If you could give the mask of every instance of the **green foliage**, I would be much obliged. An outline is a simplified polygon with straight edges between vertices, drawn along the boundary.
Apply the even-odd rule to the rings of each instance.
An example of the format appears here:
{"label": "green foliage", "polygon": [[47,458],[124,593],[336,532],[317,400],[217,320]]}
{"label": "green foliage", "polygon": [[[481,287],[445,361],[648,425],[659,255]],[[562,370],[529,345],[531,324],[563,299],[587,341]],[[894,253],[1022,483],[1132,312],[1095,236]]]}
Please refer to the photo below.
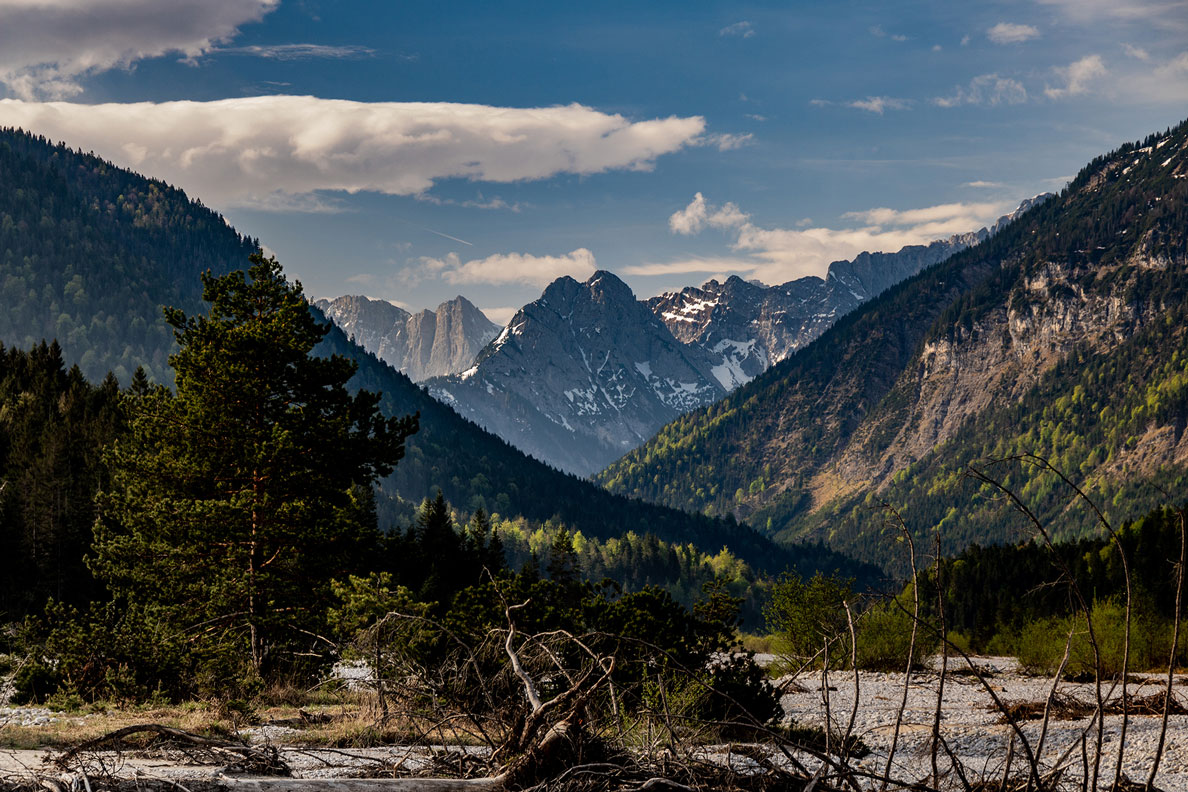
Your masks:
{"label": "green foliage", "polygon": [[[818,573],[806,582],[795,575],[787,575],[773,587],[769,604],[765,611],[769,630],[778,636],[782,650],[800,660],[805,661],[822,651],[826,644],[842,641],[848,646],[848,623],[845,604],[852,596],[852,581]],[[830,659],[830,663],[847,661],[848,655],[844,651],[840,657],[835,650]]]}
{"label": "green foliage", "polygon": [[78,606],[99,596],[99,589],[82,559],[89,546],[95,515],[92,498],[107,476],[101,461],[102,447],[123,431],[122,396],[115,380],[110,377],[97,386],[88,383],[77,366],[66,371],[58,345],[41,343],[27,352],[0,347],[0,621],[16,620],[41,611],[50,598]]}
{"label": "green foliage", "polygon": [[[194,669],[194,658],[183,635],[165,625],[156,609],[138,604],[118,601],[94,605],[85,610],[57,603],[48,605],[42,618],[27,620],[18,637],[18,645],[28,659],[14,679],[18,701],[44,700],[52,696],[77,696],[87,701],[139,702],[156,693],[176,698],[195,692],[189,680]],[[223,682],[238,686],[238,679],[224,678]]]}
{"label": "green foliage", "polygon": [[[902,672],[908,665],[909,650],[912,646],[913,611],[910,593],[906,596],[901,596],[895,601],[874,604],[862,616],[857,626],[857,664],[861,669],[889,672]],[[922,624],[916,631],[915,650],[912,654],[912,668],[924,667],[926,661],[940,646],[935,632]]]}
{"label": "green foliage", "polygon": [[44,138],[5,128],[0,131],[0,275],[0,297],[6,309],[0,313],[0,340],[28,348],[42,339],[57,338],[67,360],[79,362],[83,375],[97,382],[111,370],[125,384],[138,367],[144,367],[153,379],[166,383],[171,377],[167,361],[173,337],[160,312],[165,303],[196,309],[199,295],[191,288],[206,269],[222,274],[239,265],[258,245],[232,231],[221,216],[188,199],[182,191],[113,166],[91,155],[54,145]]}
{"label": "green foliage", "polygon": [[402,442],[416,427],[415,419],[383,419],[376,413],[377,396],[363,391],[350,396],[344,387],[355,366],[341,357],[315,358],[309,354],[327,330],[313,319],[298,286],[287,283],[276,261],[254,253],[249,273],[204,277],[204,295],[211,304],[208,315],[190,318],[174,308],[167,313],[181,349],[170,360],[176,371],[177,395],[158,387],[133,400],[131,432],[110,449],[111,485],[100,497],[92,567],[117,598],[144,605],[173,630],[185,635],[213,673],[238,659],[257,674],[277,665],[321,625],[329,580],[359,566],[376,542],[375,527],[359,517],[357,490],[389,471],[402,454]]}

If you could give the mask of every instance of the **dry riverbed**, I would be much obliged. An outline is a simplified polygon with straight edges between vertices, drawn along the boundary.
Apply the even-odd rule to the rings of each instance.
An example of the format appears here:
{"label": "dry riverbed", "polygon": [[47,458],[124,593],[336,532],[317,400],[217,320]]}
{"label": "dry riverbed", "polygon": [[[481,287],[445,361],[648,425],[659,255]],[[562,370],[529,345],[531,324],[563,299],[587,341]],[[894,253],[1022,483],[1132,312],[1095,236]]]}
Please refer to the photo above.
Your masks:
{"label": "dry riverbed", "polygon": [[[257,713],[264,725],[243,726],[218,720],[212,712],[191,708],[65,714],[37,707],[0,707],[0,775],[11,778],[46,772],[45,758],[55,750],[134,723],[162,723],[192,731],[218,731],[256,745],[273,745],[296,777],[347,777],[390,773],[395,765],[413,773],[440,759],[439,749],[368,746],[397,736],[371,732],[371,717],[360,697],[348,702],[316,708],[277,707]],[[1012,730],[995,706],[990,693],[973,675],[951,675],[946,679],[940,728],[942,736],[961,763],[969,780],[1002,776]],[[853,712],[853,733],[872,751],[854,764],[874,775],[883,773],[903,692],[903,674],[859,673],[856,709],[853,672],[829,675],[829,713],[834,732],[844,732]],[[931,735],[940,675],[926,672],[912,677],[891,776],[906,781],[924,780],[931,773]],[[1047,769],[1060,764],[1070,788],[1082,774],[1081,735],[1088,733],[1089,763],[1092,767],[1091,708],[1096,696],[1093,684],[1061,682],[1059,692],[1071,712],[1056,713],[1049,727],[1042,760]],[[99,754],[99,760],[128,778],[205,781],[217,778],[226,765],[193,763],[183,753]],[[1019,674],[1013,659],[982,658],[991,690],[1006,705],[1043,705],[1052,680]],[[1160,717],[1150,714],[1130,715],[1122,771],[1132,780],[1144,782],[1159,740]],[[1171,716],[1157,785],[1164,790],[1188,790],[1188,714]],[[801,676],[782,700],[787,716],[801,726],[824,726],[826,709],[821,676]],[[1112,782],[1122,717],[1108,714],[1100,773],[1102,787]],[[1133,702],[1162,694],[1164,681],[1153,675],[1138,675],[1127,690]],[[707,747],[705,754],[745,766],[749,760],[727,747]],[[1024,722],[1021,729],[1033,747],[1038,742],[1042,722],[1037,719]],[[1188,707],[1188,678],[1176,679],[1174,701]],[[1016,772],[1025,771],[1024,749],[1017,740],[1014,749]],[[951,765],[942,752],[938,762],[942,772]],[[816,764],[810,757],[800,756],[808,767]],[[1088,705],[1089,712],[1077,712],[1077,704]]]}

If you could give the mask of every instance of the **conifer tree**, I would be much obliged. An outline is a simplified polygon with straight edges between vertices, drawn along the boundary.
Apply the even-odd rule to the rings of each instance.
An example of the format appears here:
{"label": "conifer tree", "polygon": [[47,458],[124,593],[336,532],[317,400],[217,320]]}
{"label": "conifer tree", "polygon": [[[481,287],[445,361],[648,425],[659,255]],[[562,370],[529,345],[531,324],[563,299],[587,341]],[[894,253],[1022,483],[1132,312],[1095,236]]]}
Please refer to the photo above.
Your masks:
{"label": "conifer tree", "polygon": [[404,442],[417,428],[417,418],[384,419],[377,412],[378,396],[363,390],[351,396],[346,387],[356,364],[339,356],[319,358],[310,354],[330,328],[315,321],[298,283],[288,283],[275,259],[253,254],[248,272],[202,276],[209,315],[188,318],[178,309],[165,310],[181,350],[169,359],[175,371],[176,393],[141,382],[131,398],[131,432],[110,451],[111,485],[100,497],[92,566],[115,595],[188,634],[199,650],[217,650],[219,657],[248,657],[257,674],[292,635],[313,625],[331,577],[346,577],[362,543],[375,540],[366,495],[375,478],[388,474],[404,453]]}

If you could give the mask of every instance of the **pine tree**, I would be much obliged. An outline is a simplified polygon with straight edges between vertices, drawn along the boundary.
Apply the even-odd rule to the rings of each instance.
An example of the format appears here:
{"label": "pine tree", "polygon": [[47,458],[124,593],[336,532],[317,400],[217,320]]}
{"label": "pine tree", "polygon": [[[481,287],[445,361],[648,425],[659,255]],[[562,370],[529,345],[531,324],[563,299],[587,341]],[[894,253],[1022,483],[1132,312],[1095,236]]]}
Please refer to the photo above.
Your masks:
{"label": "pine tree", "polygon": [[298,283],[287,282],[276,260],[256,253],[247,273],[202,277],[209,315],[188,318],[178,309],[165,310],[181,350],[169,359],[175,371],[176,393],[141,382],[131,398],[131,433],[110,452],[111,486],[101,497],[92,566],[116,597],[145,608],[172,627],[190,634],[196,647],[222,649],[221,656],[247,656],[258,674],[278,648],[316,620],[314,605],[325,599],[329,578],[347,576],[363,542],[375,539],[365,524],[369,506],[358,493],[389,472],[403,455],[405,439],[417,429],[417,418],[383,419],[377,411],[378,396],[363,390],[352,396],[345,387],[356,365],[343,357],[317,358],[310,353],[330,328],[315,321]]}

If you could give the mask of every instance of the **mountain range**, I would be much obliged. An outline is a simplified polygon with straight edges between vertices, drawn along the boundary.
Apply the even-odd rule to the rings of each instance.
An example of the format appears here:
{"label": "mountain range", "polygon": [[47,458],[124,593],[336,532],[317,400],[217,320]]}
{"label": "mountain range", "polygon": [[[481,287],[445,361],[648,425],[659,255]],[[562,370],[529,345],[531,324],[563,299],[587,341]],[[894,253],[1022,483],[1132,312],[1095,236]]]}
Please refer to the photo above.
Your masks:
{"label": "mountain range", "polygon": [[[77,365],[95,383],[112,373],[126,385],[140,366],[156,381],[170,383],[169,354],[176,349],[171,328],[163,321],[162,306],[176,306],[192,316],[205,311],[200,274],[207,270],[217,275],[245,268],[259,243],[236,232],[225,219],[177,189],[36,136],[12,129],[0,130],[0,285],[7,309],[0,313],[0,343],[26,347],[61,333],[61,356],[67,366]],[[759,569],[856,567],[845,558],[817,546],[788,551],[733,520],[694,515],[619,496],[532,459],[430,397],[422,387],[351,340],[345,331],[333,326],[317,353],[344,355],[359,366],[349,386],[383,393],[379,408],[389,416],[418,413],[420,429],[406,444],[406,456],[377,489],[376,507],[384,528],[402,527],[420,501],[441,491],[459,511],[481,509],[534,526],[565,527],[593,538],[612,539],[630,533],[714,552],[726,547]],[[436,312],[433,348],[439,341],[437,327],[470,323],[466,305],[456,302],[460,321],[448,310]],[[0,446],[14,441],[0,405]],[[14,487],[0,488],[0,512]]]}
{"label": "mountain range", "polygon": [[680,342],[704,348],[714,361],[714,374],[729,390],[743,384],[815,339],[839,318],[899,282],[1000,231],[1025,212],[1052,196],[1046,193],[1027,200],[989,228],[958,234],[924,245],[905,246],[896,252],[865,252],[853,259],[832,262],[824,278],[811,276],[770,287],[733,276],[721,283],[713,279],[699,287],[689,287],[648,299],[647,304]]}
{"label": "mountain range", "polygon": [[[416,341],[407,314],[389,303],[346,296],[319,305],[363,346],[415,379],[424,379],[431,393],[460,413],[534,457],[575,475],[591,476],[635,448],[681,414],[713,403],[814,339],[840,317],[896,283],[992,235],[1048,196],[1028,200],[991,227],[891,253],[863,253],[851,261],[833,262],[824,278],[808,277],[771,287],[734,277],[640,301],[616,275],[600,270],[583,284],[564,276],[548,286],[540,298],[521,309],[487,348],[451,357],[453,370],[422,376],[432,341]],[[442,338],[442,314],[479,313],[461,297],[437,308],[437,338]],[[460,340],[482,338],[477,331],[459,334],[460,320],[453,320],[452,350],[470,349]],[[470,327],[484,329],[481,321],[471,321]]]}
{"label": "mountain range", "polygon": [[1099,530],[1093,514],[1047,465],[1058,469],[1083,488],[1115,523],[1182,496],[1188,462],[1188,185],[1188,126],[1182,125],[1094,160],[1064,190],[987,239],[898,284],[839,320],[818,338],[720,402],[682,417],[599,476],[610,490],[709,514],[733,514],[782,540],[817,538],[872,561],[885,564],[899,530],[879,507],[892,506],[921,537],[938,531],[946,548],[1026,538],[1030,524],[1010,517],[992,485],[976,478],[972,468],[1002,480],[1055,535],[1077,537]]}

